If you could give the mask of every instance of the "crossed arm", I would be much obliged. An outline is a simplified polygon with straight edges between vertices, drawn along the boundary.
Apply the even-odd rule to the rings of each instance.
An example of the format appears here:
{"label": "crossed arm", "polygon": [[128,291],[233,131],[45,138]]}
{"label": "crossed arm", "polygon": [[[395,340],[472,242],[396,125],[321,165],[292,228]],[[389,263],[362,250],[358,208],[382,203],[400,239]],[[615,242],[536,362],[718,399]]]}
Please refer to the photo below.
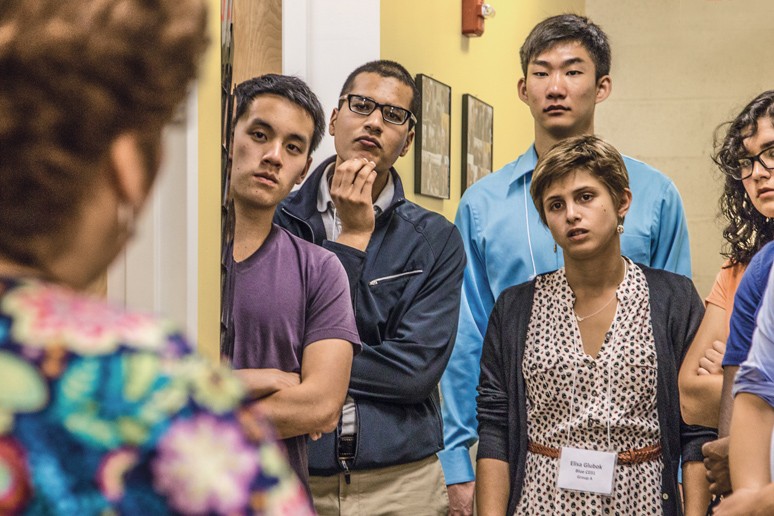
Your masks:
{"label": "crossed arm", "polygon": [[[690,425],[699,425],[712,428],[718,428],[718,417],[723,377],[719,370],[719,365],[727,336],[725,309],[713,304],[708,304],[700,326],[681,365],[678,378],[681,410],[684,421]],[[717,362],[710,361],[709,357],[719,355]]]}
{"label": "crossed arm", "polygon": [[302,367],[300,376],[271,369],[248,369],[236,371],[254,395],[262,397],[248,406],[246,410],[250,411],[256,408],[268,418],[274,425],[280,438],[288,438],[300,435],[332,432],[336,428],[348,387],[353,355],[352,343],[338,339],[324,339],[310,344],[305,347],[302,358]]}

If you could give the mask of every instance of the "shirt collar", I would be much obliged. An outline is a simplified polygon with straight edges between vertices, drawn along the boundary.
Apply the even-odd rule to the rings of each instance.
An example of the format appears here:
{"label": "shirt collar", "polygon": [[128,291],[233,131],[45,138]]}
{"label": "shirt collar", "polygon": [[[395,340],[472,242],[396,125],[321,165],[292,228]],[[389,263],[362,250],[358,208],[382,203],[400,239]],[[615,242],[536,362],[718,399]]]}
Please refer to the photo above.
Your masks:
{"label": "shirt collar", "polygon": [[327,211],[332,204],[332,199],[330,193],[330,188],[328,182],[328,175],[335,165],[335,160],[324,171],[321,179],[317,197],[317,208],[318,212],[323,213]]}
{"label": "shirt collar", "polygon": [[387,182],[378,197],[374,203],[374,206],[377,216],[388,209],[394,197],[395,187],[392,174],[389,170],[387,173]]}
{"label": "shirt collar", "polygon": [[516,161],[514,164],[514,168],[512,172],[511,183],[513,183],[527,174],[533,172],[537,163],[538,157],[533,143]]}

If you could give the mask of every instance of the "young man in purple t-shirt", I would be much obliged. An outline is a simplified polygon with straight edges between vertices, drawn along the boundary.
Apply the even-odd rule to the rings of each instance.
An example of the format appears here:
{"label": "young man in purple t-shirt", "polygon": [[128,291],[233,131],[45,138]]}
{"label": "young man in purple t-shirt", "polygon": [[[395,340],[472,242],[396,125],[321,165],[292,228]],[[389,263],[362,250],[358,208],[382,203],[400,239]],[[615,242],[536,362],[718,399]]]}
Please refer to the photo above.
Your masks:
{"label": "young man in purple t-shirt", "polygon": [[267,415],[285,441],[291,464],[304,483],[308,484],[306,436],[317,437],[336,428],[348,386],[353,354],[361,347],[354,318],[346,274],[336,255],[296,237],[272,223],[276,207],[287,195],[295,184],[300,184],[311,163],[311,153],[319,143],[324,129],[324,116],[318,100],[302,80],[292,77],[269,74],[242,82],[236,89],[237,106],[232,152],[231,188],[235,214],[234,237],[228,253],[225,303],[229,329],[222,353],[242,378],[256,401],[251,407]]}

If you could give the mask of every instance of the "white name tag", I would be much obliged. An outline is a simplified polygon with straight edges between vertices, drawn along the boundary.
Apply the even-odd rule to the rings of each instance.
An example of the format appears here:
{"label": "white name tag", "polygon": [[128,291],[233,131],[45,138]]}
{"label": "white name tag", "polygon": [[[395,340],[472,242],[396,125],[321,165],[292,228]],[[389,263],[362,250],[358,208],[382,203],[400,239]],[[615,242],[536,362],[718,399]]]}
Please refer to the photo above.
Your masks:
{"label": "white name tag", "polygon": [[617,454],[613,452],[604,452],[567,447],[563,447],[561,451],[557,481],[557,488],[594,493],[610,496],[613,492]]}

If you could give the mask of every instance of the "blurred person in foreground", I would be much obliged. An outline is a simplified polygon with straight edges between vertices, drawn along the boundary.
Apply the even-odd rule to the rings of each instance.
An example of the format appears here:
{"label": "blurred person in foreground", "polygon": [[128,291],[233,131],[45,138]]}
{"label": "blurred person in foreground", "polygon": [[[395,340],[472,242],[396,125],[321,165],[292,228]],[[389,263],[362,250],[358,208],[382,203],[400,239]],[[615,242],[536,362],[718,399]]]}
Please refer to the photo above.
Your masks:
{"label": "blurred person in foreground", "polygon": [[136,216],[147,197],[159,165],[162,130],[184,98],[207,44],[205,7],[201,0],[104,0],[100,1],[10,0],[0,5],[0,214],[0,486],[0,514],[164,514],[168,513],[225,514],[311,514],[304,492],[263,420],[245,417],[249,438],[240,423],[241,385],[228,371],[217,369],[193,355],[184,337],[168,323],[145,314],[129,313],[78,292],[101,275],[131,237]]}

